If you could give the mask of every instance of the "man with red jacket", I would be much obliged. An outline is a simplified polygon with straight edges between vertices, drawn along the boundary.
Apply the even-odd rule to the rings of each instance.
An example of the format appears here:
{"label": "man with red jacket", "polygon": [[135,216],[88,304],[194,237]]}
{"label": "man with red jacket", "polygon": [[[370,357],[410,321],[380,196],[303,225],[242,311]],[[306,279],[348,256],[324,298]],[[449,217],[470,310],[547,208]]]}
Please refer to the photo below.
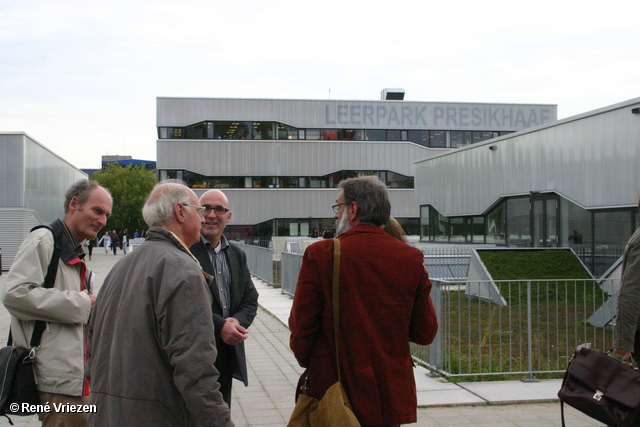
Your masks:
{"label": "man with red jacket", "polygon": [[[363,426],[391,426],[416,422],[417,399],[409,341],[424,345],[432,343],[437,331],[437,318],[430,295],[431,284],[423,264],[423,255],[421,251],[385,233],[382,228],[390,219],[390,204],[386,186],[376,177],[358,177],[344,180],[337,186],[342,189],[334,206],[337,231],[341,244],[340,287],[340,350],[342,382],[351,401],[356,417]],[[320,399],[337,379],[332,311],[333,240],[323,240],[308,247],[304,255],[289,321],[291,333],[290,346],[301,366],[307,368],[300,382],[308,376],[308,395]]]}

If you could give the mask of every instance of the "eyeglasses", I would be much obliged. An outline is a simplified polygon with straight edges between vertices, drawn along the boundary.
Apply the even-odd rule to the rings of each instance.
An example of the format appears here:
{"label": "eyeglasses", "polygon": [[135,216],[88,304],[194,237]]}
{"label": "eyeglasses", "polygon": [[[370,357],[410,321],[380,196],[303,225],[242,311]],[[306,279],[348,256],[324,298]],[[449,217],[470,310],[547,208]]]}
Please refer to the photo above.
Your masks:
{"label": "eyeglasses", "polygon": [[202,207],[205,215],[209,213],[213,210],[217,215],[222,215],[230,211],[229,209],[223,207],[218,205],[216,206],[203,205]]}
{"label": "eyeglasses", "polygon": [[332,206],[333,211],[336,213],[339,211],[341,205],[346,205],[350,203],[342,202],[344,203],[339,203]]}
{"label": "eyeglasses", "polygon": [[205,211],[205,207],[204,206],[188,205],[190,204],[180,203],[184,206],[187,207],[191,207],[197,210],[199,215],[202,216],[203,216],[203,212]]}

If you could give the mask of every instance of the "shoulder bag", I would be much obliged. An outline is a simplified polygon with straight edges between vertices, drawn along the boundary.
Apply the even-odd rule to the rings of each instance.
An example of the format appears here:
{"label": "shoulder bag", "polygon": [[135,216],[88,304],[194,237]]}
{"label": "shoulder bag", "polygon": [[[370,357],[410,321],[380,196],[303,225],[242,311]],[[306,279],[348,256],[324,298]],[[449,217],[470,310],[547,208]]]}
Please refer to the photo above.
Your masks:
{"label": "shoulder bag", "polygon": [[[34,373],[34,363],[36,350],[39,346],[42,335],[46,327],[46,321],[36,321],[30,343],[29,349],[19,346],[12,346],[13,339],[10,329],[7,347],[0,349],[0,415],[4,415],[12,426],[13,422],[7,415],[27,416],[37,413],[36,405],[40,404],[38,391]],[[45,276],[44,288],[52,288],[55,282],[60,254],[60,245],[50,227],[46,225],[35,226],[31,231],[40,228],[48,228],[54,235],[54,251]]]}
{"label": "shoulder bag", "polygon": [[640,374],[631,367],[602,352],[586,347],[578,347],[568,365],[566,373],[558,396],[561,402],[562,426],[565,427],[564,414],[564,402],[583,413],[611,427],[628,427],[640,425]]}
{"label": "shoulder bag", "polygon": [[337,365],[338,381],[331,386],[320,400],[311,397],[306,394],[306,385],[308,381],[308,375],[305,380],[305,384],[302,388],[287,427],[360,427],[360,424],[355,416],[350,402],[341,381],[339,334],[339,282],[340,260],[340,241],[334,237],[334,251],[333,284],[332,284],[334,331]]}

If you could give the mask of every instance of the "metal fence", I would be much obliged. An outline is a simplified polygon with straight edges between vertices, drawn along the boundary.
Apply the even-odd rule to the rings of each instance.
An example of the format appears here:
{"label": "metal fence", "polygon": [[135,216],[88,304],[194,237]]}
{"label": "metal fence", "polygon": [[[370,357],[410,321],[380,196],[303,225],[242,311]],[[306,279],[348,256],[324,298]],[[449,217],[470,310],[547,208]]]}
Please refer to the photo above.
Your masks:
{"label": "metal fence", "polygon": [[300,254],[283,252],[281,255],[281,288],[282,292],[292,296],[294,295],[298,277],[298,274],[301,267],[303,255]]}
{"label": "metal fence", "polygon": [[433,280],[432,294],[439,321],[439,331],[434,342],[429,346],[412,345],[412,353],[417,360],[433,370],[448,377],[494,377],[525,376],[530,379],[544,377],[556,377],[564,372],[576,346],[588,342],[595,348],[605,352],[613,347],[613,333],[610,322],[615,312],[615,304],[605,304],[611,297],[604,289],[617,288],[616,283],[605,283],[592,280],[546,280],[478,282]]}
{"label": "metal fence", "polygon": [[[529,378],[558,377],[564,372],[576,346],[588,342],[594,348],[605,351],[613,347],[612,319],[615,314],[615,292],[619,286],[619,279],[598,281],[592,280],[469,281],[465,279],[445,280],[432,278],[433,287],[431,292],[439,322],[439,331],[433,343],[428,346],[410,345],[415,360],[435,372],[451,378],[456,377],[467,379],[508,379],[516,376]],[[302,261],[302,255],[282,252],[279,261],[274,261],[274,251],[246,244],[241,245],[246,254],[251,273],[273,285],[280,285],[283,293],[294,295],[298,274]],[[435,265],[446,271],[458,275],[468,262],[466,253],[436,252],[425,253],[425,263],[431,275]]]}
{"label": "metal fence", "polygon": [[247,257],[247,262],[249,270],[252,274],[258,277],[268,283],[274,285],[274,271],[273,250],[258,246],[242,244],[238,244],[245,253]]}

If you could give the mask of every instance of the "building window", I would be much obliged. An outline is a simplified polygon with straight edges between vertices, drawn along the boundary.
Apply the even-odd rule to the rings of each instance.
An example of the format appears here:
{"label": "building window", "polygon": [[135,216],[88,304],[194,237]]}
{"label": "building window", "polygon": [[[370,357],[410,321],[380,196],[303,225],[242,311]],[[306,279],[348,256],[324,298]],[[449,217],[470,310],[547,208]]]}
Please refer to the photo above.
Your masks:
{"label": "building window", "polygon": [[436,148],[447,148],[447,131],[430,131],[429,147]]}
{"label": "building window", "polygon": [[472,140],[472,133],[467,131],[451,131],[450,133],[451,143],[451,147],[460,147],[465,146],[471,144]]}
{"label": "building window", "polygon": [[507,218],[507,244],[511,246],[520,247],[526,247],[530,246],[531,239],[530,234],[530,229],[529,212],[530,204],[529,197],[522,197],[520,198],[511,198],[507,200],[507,208],[506,212]]}
{"label": "building window", "polygon": [[410,141],[429,148],[429,131],[423,130],[409,130],[408,133],[408,140]]}

